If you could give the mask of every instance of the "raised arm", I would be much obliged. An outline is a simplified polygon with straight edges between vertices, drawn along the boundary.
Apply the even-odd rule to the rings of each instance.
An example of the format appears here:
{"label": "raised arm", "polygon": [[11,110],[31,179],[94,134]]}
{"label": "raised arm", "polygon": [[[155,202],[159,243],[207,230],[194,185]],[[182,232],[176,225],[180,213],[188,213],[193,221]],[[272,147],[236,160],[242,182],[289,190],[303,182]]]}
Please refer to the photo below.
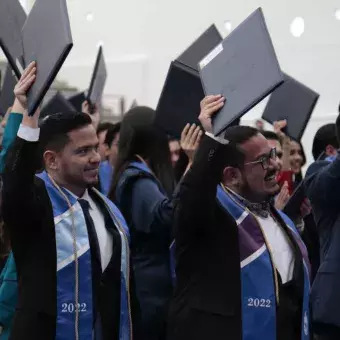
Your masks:
{"label": "raised arm", "polygon": [[15,140],[8,154],[3,175],[3,197],[2,208],[5,225],[9,228],[11,236],[19,230],[25,230],[25,226],[22,222],[22,216],[27,216],[27,220],[39,218],[39,214],[36,210],[36,200],[34,187],[35,175],[38,164],[38,141],[39,137],[38,118],[38,113],[32,117],[27,116],[27,100],[26,93],[33,83],[35,79],[36,69],[34,62],[28,66],[15,88],[15,92],[16,98],[24,110],[23,119],[18,132],[18,136]]}
{"label": "raised arm", "polygon": [[227,141],[221,138],[214,137],[212,131],[211,116],[223,106],[225,100],[220,96],[207,96],[201,103],[201,112],[199,118],[202,125],[206,133],[198,149],[191,167],[183,179],[179,190],[178,199],[176,202],[176,238],[179,235],[183,236],[202,231],[199,226],[206,225],[208,229],[214,226],[207,225],[213,220],[212,215],[216,201],[216,193],[217,187],[221,179],[224,166],[228,151]]}
{"label": "raised arm", "polygon": [[[176,200],[181,182],[177,184],[172,197],[168,197],[161,191],[156,183],[150,178],[146,176],[142,177],[138,176],[132,181],[127,189],[129,192],[128,197],[132,197],[130,201],[125,203],[122,207],[123,211],[131,210],[131,216],[133,224],[137,230],[145,233],[164,234],[173,237],[174,211],[174,201]],[[182,149],[188,156],[190,164],[194,153],[199,144],[202,133],[199,127],[194,124],[190,127],[189,123],[184,129],[182,133],[181,144]]]}

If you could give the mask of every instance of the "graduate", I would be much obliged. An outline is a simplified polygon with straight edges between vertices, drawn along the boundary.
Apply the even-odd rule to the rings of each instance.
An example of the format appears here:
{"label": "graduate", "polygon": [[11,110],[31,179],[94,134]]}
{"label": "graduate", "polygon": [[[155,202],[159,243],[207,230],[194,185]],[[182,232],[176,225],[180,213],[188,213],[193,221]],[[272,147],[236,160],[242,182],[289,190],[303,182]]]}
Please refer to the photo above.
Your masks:
{"label": "graduate", "polygon": [[[98,139],[90,117],[86,114],[74,112],[56,114],[45,118],[39,128],[39,111],[32,116],[27,115],[27,92],[36,79],[36,65],[32,62],[25,71],[15,88],[15,96],[25,110],[17,137],[8,156],[3,176],[3,215],[6,228],[10,235],[12,249],[17,267],[19,296],[18,307],[14,318],[11,336],[13,340],[29,339],[44,340],[50,339],[63,340],[75,339],[128,340],[132,339],[132,325],[130,303],[129,235],[125,220],[115,205],[92,187],[97,183],[100,157],[97,151]],[[36,175],[43,165],[44,171]]]}
{"label": "graduate", "polygon": [[221,96],[207,96],[201,103],[200,121],[206,132],[198,150],[191,168],[183,179],[180,189],[175,224],[177,288],[170,309],[168,332],[168,340],[202,339],[227,340],[310,340],[309,306],[310,276],[309,262],[306,249],[294,224],[288,217],[273,207],[271,201],[280,190],[276,177],[279,169],[276,159],[276,149],[270,147],[264,136],[255,128],[243,126],[234,126],[227,129],[225,135],[216,137],[212,132],[212,115],[223,107],[225,99]]}

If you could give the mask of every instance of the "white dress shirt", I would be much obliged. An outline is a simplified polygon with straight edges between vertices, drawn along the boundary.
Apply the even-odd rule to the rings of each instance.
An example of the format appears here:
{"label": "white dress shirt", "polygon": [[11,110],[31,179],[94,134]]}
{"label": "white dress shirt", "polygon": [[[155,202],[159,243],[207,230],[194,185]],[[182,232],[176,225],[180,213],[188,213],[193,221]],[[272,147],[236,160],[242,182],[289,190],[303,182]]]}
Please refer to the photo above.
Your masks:
{"label": "white dress shirt", "polygon": [[100,250],[102,270],[104,271],[108,265],[111,259],[113,251],[113,238],[106,227],[104,218],[103,214],[98,206],[95,202],[90,196],[87,189],[84,194],[81,198],[89,202],[90,208],[90,215],[93,220],[98,240]]}
{"label": "white dress shirt", "polygon": [[[113,238],[107,229],[105,225],[105,221],[104,216],[97,204],[93,200],[90,196],[87,189],[84,194],[81,198],[88,201],[90,206],[90,216],[92,217],[97,235],[100,250],[102,271],[104,271],[108,265],[111,259],[113,251]],[[34,142],[39,141],[40,128],[35,129],[21,124],[17,136],[27,141]],[[67,191],[77,199],[78,197],[69,191]]]}
{"label": "white dress shirt", "polygon": [[292,280],[293,276],[295,258],[293,250],[287,235],[280,225],[269,215],[267,218],[257,217],[271,249],[274,263],[276,268],[280,274],[283,284]]}

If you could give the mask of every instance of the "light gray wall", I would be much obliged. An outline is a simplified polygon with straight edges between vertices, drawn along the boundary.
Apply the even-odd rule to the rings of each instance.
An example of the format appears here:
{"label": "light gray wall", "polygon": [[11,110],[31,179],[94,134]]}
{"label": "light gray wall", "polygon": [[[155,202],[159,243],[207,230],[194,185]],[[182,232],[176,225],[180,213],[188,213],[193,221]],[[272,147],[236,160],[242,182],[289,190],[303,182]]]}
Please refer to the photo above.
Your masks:
{"label": "light gray wall", "polygon": [[[169,63],[199,35],[210,23],[215,23],[224,36],[228,33],[224,26],[225,20],[230,20],[233,28],[237,25],[257,7],[262,6],[282,69],[289,74],[319,92],[321,96],[303,140],[310,158],[309,145],[318,126],[334,119],[340,99],[340,89],[338,79],[340,75],[340,21],[335,19],[334,12],[340,5],[339,1],[333,0],[322,1],[312,0],[213,0],[207,1],[197,0],[69,0],[68,4],[74,41],[74,47],[60,75],[62,79],[79,88],[86,88],[89,82],[99,42],[103,42],[104,49],[109,71],[109,79],[105,90],[107,103],[114,103],[117,94],[124,94],[127,98],[127,108],[135,97],[139,103],[156,106]],[[294,38],[290,32],[290,24],[294,18],[300,16],[305,19],[305,33],[299,38]],[[251,122],[261,114],[263,103],[246,115],[245,122]],[[88,14],[92,15],[93,21],[87,21]],[[34,0],[26,0],[31,4]]]}

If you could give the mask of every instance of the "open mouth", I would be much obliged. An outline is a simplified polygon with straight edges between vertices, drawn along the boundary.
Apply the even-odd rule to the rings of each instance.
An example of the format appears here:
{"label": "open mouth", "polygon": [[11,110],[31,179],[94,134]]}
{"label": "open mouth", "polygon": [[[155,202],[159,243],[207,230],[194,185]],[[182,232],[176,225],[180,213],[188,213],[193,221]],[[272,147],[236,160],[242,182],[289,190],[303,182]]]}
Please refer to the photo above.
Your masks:
{"label": "open mouth", "polygon": [[275,180],[276,180],[276,174],[274,173],[265,177],[265,181],[269,182]]}

